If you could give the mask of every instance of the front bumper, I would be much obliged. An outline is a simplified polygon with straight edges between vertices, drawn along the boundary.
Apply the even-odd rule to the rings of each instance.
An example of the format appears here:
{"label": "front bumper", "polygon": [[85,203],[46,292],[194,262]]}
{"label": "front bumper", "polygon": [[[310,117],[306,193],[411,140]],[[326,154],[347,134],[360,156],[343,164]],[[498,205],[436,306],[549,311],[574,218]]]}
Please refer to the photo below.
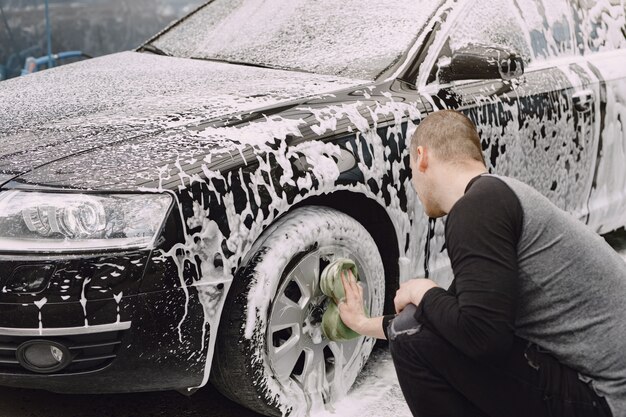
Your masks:
{"label": "front bumper", "polygon": [[[108,323],[83,326],[49,328],[0,328],[0,385],[25,388],[43,389],[63,393],[114,393],[179,389],[199,386],[203,379],[210,333],[205,322],[202,306],[194,292],[188,294],[180,288],[125,297],[120,300],[119,321],[116,300],[102,300],[89,302],[91,311],[99,311],[99,317],[109,317]],[[73,355],[73,360],[67,368],[55,374],[39,374],[26,370],[17,362],[15,352],[20,344],[31,340],[51,340],[67,346]],[[59,316],[75,313],[81,303],[62,303],[43,306]],[[0,304],[0,310],[26,308],[28,305],[12,305]]]}

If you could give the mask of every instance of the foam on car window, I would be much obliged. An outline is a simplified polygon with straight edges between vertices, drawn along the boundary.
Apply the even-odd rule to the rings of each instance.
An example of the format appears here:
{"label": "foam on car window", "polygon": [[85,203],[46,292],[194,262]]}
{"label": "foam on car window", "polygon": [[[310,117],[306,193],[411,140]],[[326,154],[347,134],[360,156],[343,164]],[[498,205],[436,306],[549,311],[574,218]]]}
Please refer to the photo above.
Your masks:
{"label": "foam on car window", "polygon": [[618,5],[618,2],[609,0],[599,0],[593,2],[589,0],[580,0],[574,16],[578,23],[578,27],[576,33],[577,45],[581,53],[585,53],[612,50],[626,47],[626,5],[623,0]]}
{"label": "foam on car window", "polygon": [[470,44],[496,45],[511,48],[521,55],[527,61],[531,56],[528,40],[522,27],[523,23],[515,12],[513,3],[509,0],[495,0],[490,2],[477,2],[465,9],[467,13],[458,20],[450,35],[450,48],[454,51]]}
{"label": "foam on car window", "polygon": [[283,0],[277,1],[257,0],[245,1],[217,0],[155,40],[154,45],[176,56],[226,60],[301,70],[315,73],[373,79],[397,60],[411,45],[424,25],[439,6],[440,1],[409,2],[402,0],[393,0],[382,3],[377,2],[320,0],[313,2],[302,0]]}
{"label": "foam on car window", "polygon": [[532,0],[528,1],[516,0],[518,8],[527,27],[534,56],[537,59],[546,59],[552,57],[566,55],[570,55],[574,53],[573,24],[569,6],[567,2],[563,0]]}

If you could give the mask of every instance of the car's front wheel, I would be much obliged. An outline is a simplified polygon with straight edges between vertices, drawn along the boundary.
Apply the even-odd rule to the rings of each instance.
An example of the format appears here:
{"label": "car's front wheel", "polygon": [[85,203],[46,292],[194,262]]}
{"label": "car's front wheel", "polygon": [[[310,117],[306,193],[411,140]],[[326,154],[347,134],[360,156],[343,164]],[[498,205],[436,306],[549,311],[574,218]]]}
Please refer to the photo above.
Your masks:
{"label": "car's front wheel", "polygon": [[349,258],[356,262],[364,289],[365,303],[372,315],[382,314],[385,290],[383,263],[375,242],[364,227],[351,217],[332,209],[314,206],[299,208],[287,214],[269,228],[254,246],[253,254],[233,284],[222,317],[212,368],[212,383],[225,395],[247,407],[264,414],[299,416],[334,402],[347,392],[369,356],[374,343],[373,339],[361,337],[345,342],[333,342],[326,339],[321,330],[321,317],[329,300],[321,293],[319,285],[320,273],[327,264],[338,258]]}

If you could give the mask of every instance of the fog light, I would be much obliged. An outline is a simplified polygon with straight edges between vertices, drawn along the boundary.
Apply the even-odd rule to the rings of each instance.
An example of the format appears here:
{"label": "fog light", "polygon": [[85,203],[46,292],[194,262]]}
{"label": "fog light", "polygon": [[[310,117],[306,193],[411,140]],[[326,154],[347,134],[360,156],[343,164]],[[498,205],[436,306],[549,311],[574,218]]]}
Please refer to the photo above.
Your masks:
{"label": "fog light", "polygon": [[71,361],[69,350],[63,345],[57,342],[38,340],[26,342],[19,346],[17,353],[17,359],[23,367],[31,371],[39,373],[50,373],[57,372],[68,366]]}

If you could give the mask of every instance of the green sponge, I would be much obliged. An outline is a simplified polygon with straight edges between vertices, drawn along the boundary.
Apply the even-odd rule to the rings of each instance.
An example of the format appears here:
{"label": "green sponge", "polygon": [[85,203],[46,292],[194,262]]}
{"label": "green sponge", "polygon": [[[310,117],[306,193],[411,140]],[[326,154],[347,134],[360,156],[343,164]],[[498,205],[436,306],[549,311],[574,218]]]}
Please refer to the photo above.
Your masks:
{"label": "green sponge", "polygon": [[338,307],[335,300],[339,301],[345,298],[345,292],[341,278],[341,272],[351,270],[358,282],[358,271],[356,265],[352,260],[340,258],[329,264],[323,271],[321,275],[320,284],[321,291],[330,298],[327,308],[322,317],[322,330],[327,339],[334,341],[346,341],[360,336],[355,332],[344,324],[340,317]]}

